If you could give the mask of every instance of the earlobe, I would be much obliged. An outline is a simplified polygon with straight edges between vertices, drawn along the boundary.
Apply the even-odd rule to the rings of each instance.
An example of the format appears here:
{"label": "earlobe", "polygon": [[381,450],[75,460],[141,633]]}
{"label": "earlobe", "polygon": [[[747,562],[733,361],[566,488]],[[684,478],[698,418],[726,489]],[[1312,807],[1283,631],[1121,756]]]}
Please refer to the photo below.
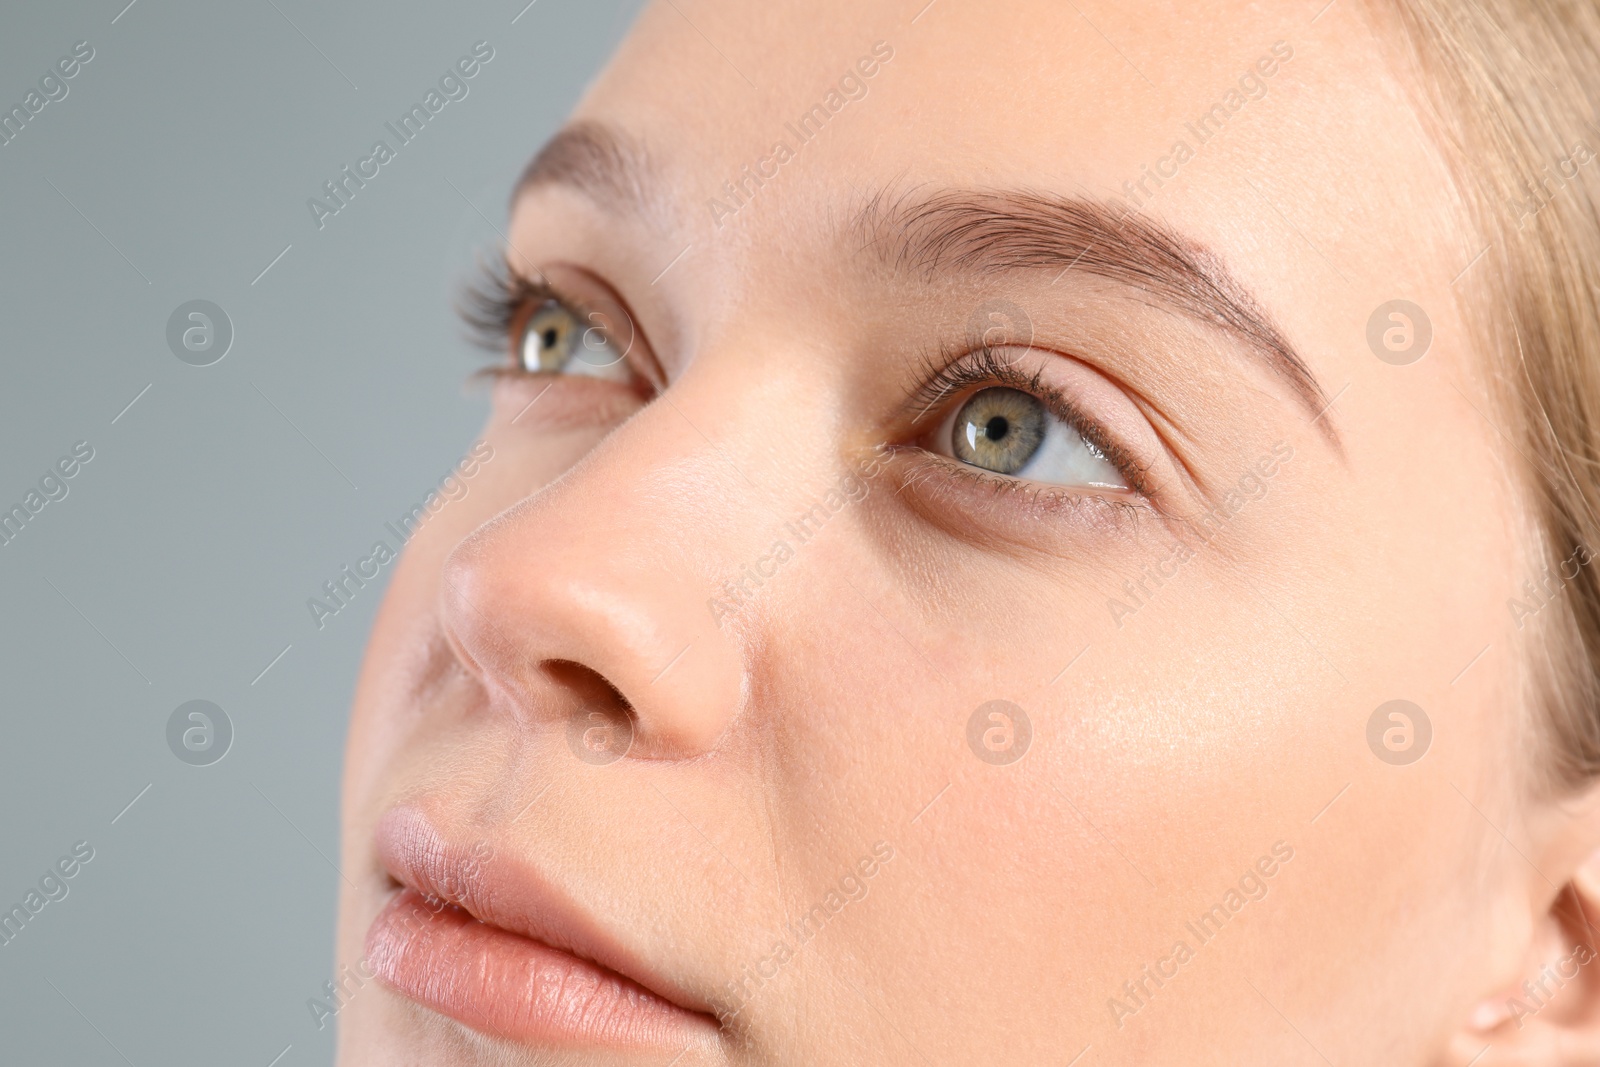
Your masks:
{"label": "earlobe", "polygon": [[1452,1067],[1572,1067],[1600,1063],[1600,935],[1600,852],[1594,853],[1577,868],[1532,932],[1520,977],[1479,1002],[1454,1038],[1444,1063]]}

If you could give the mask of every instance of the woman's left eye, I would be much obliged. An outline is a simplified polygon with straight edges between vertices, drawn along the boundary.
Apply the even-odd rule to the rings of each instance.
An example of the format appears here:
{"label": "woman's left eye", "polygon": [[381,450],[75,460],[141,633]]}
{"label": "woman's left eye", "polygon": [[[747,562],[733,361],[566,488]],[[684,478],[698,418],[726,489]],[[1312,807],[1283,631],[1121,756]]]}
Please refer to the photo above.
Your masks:
{"label": "woman's left eye", "polygon": [[612,343],[610,325],[599,312],[590,313],[586,322],[577,311],[559,299],[549,298],[530,309],[520,327],[520,336],[513,336],[512,343],[522,369],[532,373],[553,373],[586,376],[624,382],[631,381],[633,374],[623,353]]}
{"label": "woman's left eye", "polygon": [[959,406],[932,437],[935,450],[968,465],[994,473],[1040,483],[1093,488],[1128,489],[1127,480],[1103,452],[1052,411],[1041,398],[1011,387],[987,387],[973,394]]}

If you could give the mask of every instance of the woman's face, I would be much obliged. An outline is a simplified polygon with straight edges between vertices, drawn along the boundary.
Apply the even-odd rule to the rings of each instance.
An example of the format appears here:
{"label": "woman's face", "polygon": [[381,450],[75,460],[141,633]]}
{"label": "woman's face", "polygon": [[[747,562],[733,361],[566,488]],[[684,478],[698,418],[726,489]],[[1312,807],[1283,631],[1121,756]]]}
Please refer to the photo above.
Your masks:
{"label": "woman's face", "polygon": [[1520,976],[1517,932],[1549,897],[1508,760],[1519,722],[1513,598],[1526,577],[1506,458],[1452,288],[1474,257],[1427,137],[1357,4],[1076,4],[795,0],[746,6],[682,1],[654,5],[515,195],[508,263],[534,285],[511,285],[517,370],[496,379],[491,416],[454,496],[420,519],[375,629],[355,708],[345,786],[340,1023],[344,1063],[892,1064],[1425,1063],[1456,1046],[1479,999]]}

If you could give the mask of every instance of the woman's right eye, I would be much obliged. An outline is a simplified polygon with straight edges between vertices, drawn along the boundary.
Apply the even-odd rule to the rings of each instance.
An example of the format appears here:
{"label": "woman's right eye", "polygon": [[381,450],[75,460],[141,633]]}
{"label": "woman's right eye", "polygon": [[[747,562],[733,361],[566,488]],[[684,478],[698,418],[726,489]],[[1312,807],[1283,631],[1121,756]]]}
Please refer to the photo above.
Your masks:
{"label": "woman's right eye", "polygon": [[635,376],[627,361],[627,350],[617,347],[618,332],[608,316],[600,311],[580,312],[559,299],[551,297],[531,306],[512,327],[511,348],[519,369],[531,373],[548,373],[587,376],[625,383],[633,381]]}

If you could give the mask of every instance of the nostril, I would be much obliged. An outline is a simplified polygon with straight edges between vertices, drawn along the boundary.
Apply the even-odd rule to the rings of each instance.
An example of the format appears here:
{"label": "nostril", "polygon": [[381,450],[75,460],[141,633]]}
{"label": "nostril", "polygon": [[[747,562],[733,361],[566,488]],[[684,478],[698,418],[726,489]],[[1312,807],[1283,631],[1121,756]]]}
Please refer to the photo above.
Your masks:
{"label": "nostril", "polygon": [[638,733],[638,716],[630,702],[616,686],[593,669],[572,661],[553,660],[541,665],[549,678],[571,695],[565,719],[564,730],[567,746],[574,757],[591,766],[606,766],[622,758],[633,749]]}
{"label": "nostril", "polygon": [[568,690],[581,702],[615,709],[626,717],[636,718],[633,707],[625,695],[611,682],[597,671],[581,663],[569,660],[554,659],[545,661],[541,666],[551,680]]}

